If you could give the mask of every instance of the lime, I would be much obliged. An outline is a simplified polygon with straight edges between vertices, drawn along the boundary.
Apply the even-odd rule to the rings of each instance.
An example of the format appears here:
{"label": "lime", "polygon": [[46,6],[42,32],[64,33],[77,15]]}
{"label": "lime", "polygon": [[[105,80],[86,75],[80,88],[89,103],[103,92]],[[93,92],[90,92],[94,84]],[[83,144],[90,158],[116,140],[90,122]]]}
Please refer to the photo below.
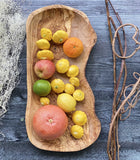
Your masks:
{"label": "lime", "polygon": [[51,86],[49,81],[45,80],[38,80],[34,83],[33,88],[33,92],[40,96],[46,96],[50,93],[51,89]]}

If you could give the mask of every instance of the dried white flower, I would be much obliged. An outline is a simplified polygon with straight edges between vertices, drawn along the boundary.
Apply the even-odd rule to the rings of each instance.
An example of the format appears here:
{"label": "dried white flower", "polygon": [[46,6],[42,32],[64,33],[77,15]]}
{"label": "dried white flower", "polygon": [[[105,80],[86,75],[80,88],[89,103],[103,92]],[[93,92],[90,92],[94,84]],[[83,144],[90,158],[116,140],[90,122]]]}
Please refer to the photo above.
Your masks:
{"label": "dried white flower", "polygon": [[7,103],[13,90],[14,89],[17,82],[17,78],[19,75],[20,70],[19,72],[18,62],[21,51],[23,46],[23,42],[25,37],[25,20],[22,15],[19,8],[13,0],[0,0],[0,116],[4,114],[7,110],[6,109]]}

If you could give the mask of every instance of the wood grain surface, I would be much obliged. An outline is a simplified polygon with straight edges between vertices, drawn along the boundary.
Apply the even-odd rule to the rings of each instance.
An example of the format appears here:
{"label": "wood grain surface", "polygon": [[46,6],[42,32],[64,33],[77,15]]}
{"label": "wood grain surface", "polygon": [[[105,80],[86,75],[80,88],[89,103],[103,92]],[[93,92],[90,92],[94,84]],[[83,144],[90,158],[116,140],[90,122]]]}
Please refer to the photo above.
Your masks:
{"label": "wood grain surface", "polygon": [[[97,35],[98,39],[96,44],[92,50],[89,57],[86,68],[86,77],[93,92],[95,96],[95,111],[101,122],[102,126],[101,134],[98,139],[94,144],[87,148],[81,151],[70,153],[61,153],[55,152],[45,151],[38,149],[31,144],[27,136],[25,124],[25,114],[27,99],[26,66],[26,42],[25,40],[23,50],[21,54],[19,63],[22,65],[22,69],[20,82],[14,90],[8,106],[9,110],[3,119],[0,120],[0,130],[6,137],[0,136],[0,160],[43,160],[45,159],[52,160],[56,159],[61,160],[106,160],[108,159],[106,151],[108,133],[111,116],[112,109],[113,93],[113,62],[108,29],[106,13],[105,4],[104,0],[88,0],[86,1],[80,0],[26,0],[22,5],[24,15],[26,19],[32,11],[39,8],[50,5],[55,4],[61,4],[69,6],[78,9],[82,11],[88,16],[89,20]],[[140,160],[140,126],[139,122],[140,118],[140,101],[133,110],[131,115],[129,119],[124,122],[120,122],[119,127],[119,136],[121,148],[120,149],[120,160]],[[138,0],[112,0],[113,5],[119,13],[122,19],[123,23],[132,23],[139,27],[140,27],[140,9],[140,4]],[[128,69],[128,75],[127,84],[135,83],[135,80],[132,75],[133,72],[139,72],[140,68],[140,52],[138,52],[133,58],[126,61]],[[128,45],[130,49],[134,46],[129,40]]]}
{"label": "wood grain surface", "polygon": [[[32,144],[41,149],[45,150],[67,152],[74,151],[78,151],[83,149],[94,143],[97,139],[99,135],[101,130],[101,126],[100,122],[95,113],[95,99],[91,89],[85,77],[85,70],[86,64],[92,48],[95,44],[97,40],[97,36],[90,23],[86,15],[82,12],[73,8],[67,6],[61,5],[49,5],[51,6],[44,7],[40,9],[36,10],[29,15],[26,25],[27,41],[27,86],[28,92],[26,114],[26,127],[29,138]],[[42,28],[47,28],[51,29],[52,33],[54,33],[58,30],[62,29],[66,31],[70,37],[77,37],[82,41],[84,45],[84,49],[83,53],[79,57],[75,59],[69,58],[64,54],[63,49],[63,45],[57,45],[51,42],[51,46],[50,50],[54,52],[54,58],[53,62],[56,64],[57,60],[64,58],[68,59],[71,65],[78,65],[80,72],[78,76],[80,83],[80,89],[85,92],[85,100],[76,104],[76,110],[81,110],[85,112],[89,121],[84,125],[84,135],[81,139],[77,140],[73,138],[70,134],[70,129],[73,124],[71,118],[71,113],[67,114],[69,120],[67,129],[64,135],[57,139],[52,141],[45,141],[35,134],[32,124],[32,120],[35,113],[41,106],[39,99],[40,97],[33,93],[32,89],[34,82],[38,79],[34,72],[34,66],[37,61],[36,55],[38,51],[36,44],[37,40],[41,39],[40,32]],[[58,74],[57,71],[50,80],[49,78],[50,83],[54,78],[59,78],[63,80],[65,84],[68,83],[68,77],[64,75]],[[52,92],[47,96],[50,100],[50,104],[57,105],[57,96],[59,95]]]}

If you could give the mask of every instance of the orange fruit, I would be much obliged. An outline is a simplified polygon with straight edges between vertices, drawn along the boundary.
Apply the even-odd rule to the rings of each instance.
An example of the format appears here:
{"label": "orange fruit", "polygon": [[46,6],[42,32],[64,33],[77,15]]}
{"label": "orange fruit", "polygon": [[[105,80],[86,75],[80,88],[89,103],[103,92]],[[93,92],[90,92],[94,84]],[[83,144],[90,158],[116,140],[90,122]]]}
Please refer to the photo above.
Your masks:
{"label": "orange fruit", "polygon": [[72,38],[67,38],[69,39],[65,41],[63,45],[63,50],[66,55],[71,58],[75,58],[79,56],[80,56],[83,51],[84,47],[83,48],[83,44],[81,40],[75,37],[70,37]]}
{"label": "orange fruit", "polygon": [[35,113],[33,119],[33,128],[36,134],[41,138],[45,140],[53,140],[63,135],[65,132],[67,128],[68,124],[68,119],[65,113],[62,109],[57,106],[53,105],[47,105],[38,109]]}

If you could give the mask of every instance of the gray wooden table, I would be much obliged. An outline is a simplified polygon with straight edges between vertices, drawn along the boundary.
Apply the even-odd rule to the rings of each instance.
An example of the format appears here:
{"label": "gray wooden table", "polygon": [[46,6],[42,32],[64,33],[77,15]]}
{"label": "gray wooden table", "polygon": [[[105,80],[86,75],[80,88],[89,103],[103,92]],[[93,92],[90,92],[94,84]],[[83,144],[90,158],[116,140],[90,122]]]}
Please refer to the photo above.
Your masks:
{"label": "gray wooden table", "polygon": [[[109,125],[111,117],[112,112],[113,90],[113,65],[109,34],[108,29],[106,13],[105,4],[104,0],[60,0],[26,0],[22,5],[24,16],[25,14],[26,19],[30,13],[34,10],[48,5],[57,4],[61,4],[73,7],[82,11],[87,15],[98,37],[97,43],[91,52],[87,65],[86,70],[86,76],[89,83],[94,93],[96,101],[96,113],[100,120],[102,125],[101,133],[97,141],[89,147],[83,150],[78,152],[68,153],[60,153],[45,151],[40,150],[34,147],[29,141],[26,133],[25,122],[23,118],[25,117],[26,103],[27,99],[26,76],[26,42],[24,42],[24,46],[20,58],[20,62],[22,66],[21,79],[19,84],[14,90],[9,103],[9,110],[6,114],[4,118],[0,120],[0,129],[6,137],[0,137],[0,160],[45,160],[43,159],[53,160],[57,159],[62,160],[76,160],[74,159],[83,160],[107,160],[108,158],[106,151],[108,133],[109,129]],[[140,160],[140,122],[139,124],[140,116],[140,103],[138,103],[132,113],[129,119],[119,124],[119,136],[121,148],[120,151],[120,160]],[[137,0],[112,0],[113,5],[119,13],[124,23],[132,23],[140,27],[140,2]],[[128,74],[127,84],[134,83],[136,82],[132,75],[133,71],[140,72],[140,51],[131,59],[127,60]],[[128,45],[131,51],[132,43],[128,40]]]}

